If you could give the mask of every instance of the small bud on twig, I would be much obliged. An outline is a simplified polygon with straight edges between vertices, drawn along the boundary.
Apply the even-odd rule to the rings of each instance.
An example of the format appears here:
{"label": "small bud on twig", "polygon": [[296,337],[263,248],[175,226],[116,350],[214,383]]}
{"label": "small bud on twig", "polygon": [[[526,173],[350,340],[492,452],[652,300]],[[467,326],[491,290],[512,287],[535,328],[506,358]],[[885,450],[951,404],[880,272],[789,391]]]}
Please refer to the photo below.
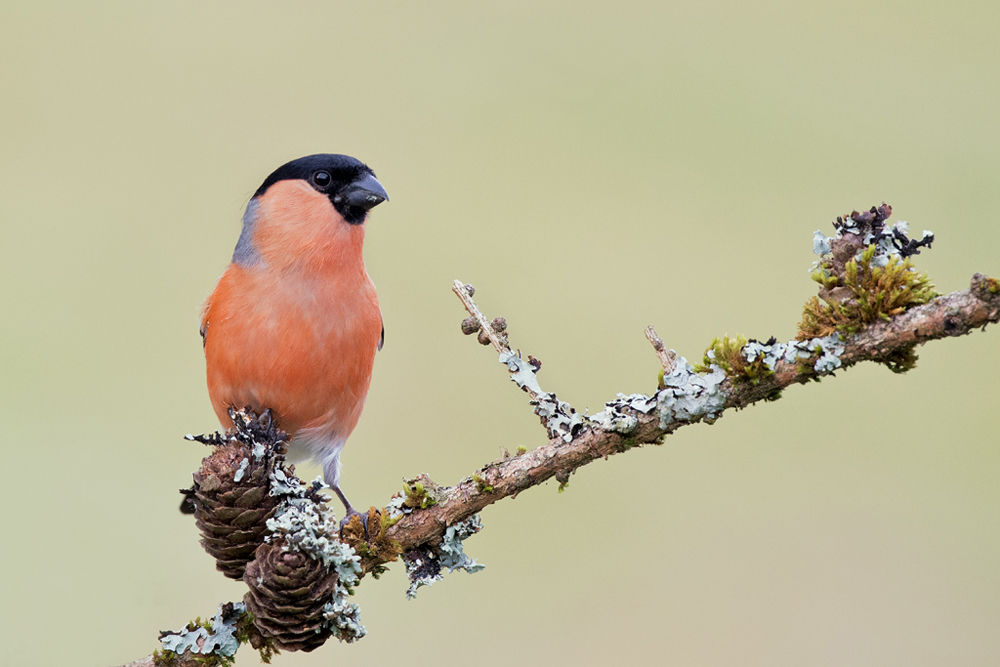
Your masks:
{"label": "small bud on twig", "polygon": [[455,280],[452,289],[462,302],[470,316],[467,320],[472,319],[478,325],[478,329],[473,329],[471,324],[462,323],[463,332],[470,334],[478,330],[479,334],[477,340],[484,346],[493,345],[498,353],[509,352],[509,345],[507,335],[504,331],[506,327],[506,321],[502,318],[496,318],[492,321],[486,318],[475,303],[471,295],[476,291],[471,285]]}
{"label": "small bud on twig", "polygon": [[466,335],[470,335],[480,330],[480,325],[478,321],[473,317],[469,317],[462,321],[461,326],[462,333]]}

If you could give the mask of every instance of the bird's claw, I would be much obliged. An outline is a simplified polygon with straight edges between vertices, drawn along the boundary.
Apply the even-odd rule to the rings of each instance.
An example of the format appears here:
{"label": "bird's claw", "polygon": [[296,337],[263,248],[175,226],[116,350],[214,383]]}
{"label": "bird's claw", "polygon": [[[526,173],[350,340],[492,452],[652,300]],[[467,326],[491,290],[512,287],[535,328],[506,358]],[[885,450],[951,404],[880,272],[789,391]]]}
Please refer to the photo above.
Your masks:
{"label": "bird's claw", "polygon": [[368,514],[360,512],[351,507],[347,507],[346,512],[346,516],[340,521],[339,528],[340,536],[343,537],[344,530],[350,523],[352,519],[357,516],[363,528],[366,542],[369,541],[368,518]]}

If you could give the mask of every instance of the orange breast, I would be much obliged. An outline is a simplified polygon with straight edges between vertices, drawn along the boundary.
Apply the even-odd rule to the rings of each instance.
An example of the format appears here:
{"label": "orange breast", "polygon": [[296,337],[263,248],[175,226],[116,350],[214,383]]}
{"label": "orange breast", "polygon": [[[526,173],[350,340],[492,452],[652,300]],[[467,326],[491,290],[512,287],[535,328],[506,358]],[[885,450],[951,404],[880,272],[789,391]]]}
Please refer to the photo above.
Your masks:
{"label": "orange breast", "polygon": [[206,304],[204,319],[208,388],[214,409],[223,424],[229,424],[228,406],[249,406],[256,410],[271,409],[280,427],[293,435],[306,428],[333,439],[346,438],[357,424],[369,386],[374,359],[382,327],[375,288],[360,264],[360,269],[330,274],[263,270],[231,264]]}

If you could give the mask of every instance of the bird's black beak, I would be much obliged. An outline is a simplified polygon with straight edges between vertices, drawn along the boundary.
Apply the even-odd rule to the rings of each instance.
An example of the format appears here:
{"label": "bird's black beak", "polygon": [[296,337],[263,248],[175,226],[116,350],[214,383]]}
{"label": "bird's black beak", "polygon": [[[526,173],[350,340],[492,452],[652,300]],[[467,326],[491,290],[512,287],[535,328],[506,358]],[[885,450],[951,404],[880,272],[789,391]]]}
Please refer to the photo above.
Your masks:
{"label": "bird's black beak", "polygon": [[384,188],[378,180],[372,174],[366,174],[361,178],[354,181],[340,192],[349,206],[361,208],[368,211],[384,201],[388,201],[388,196]]}

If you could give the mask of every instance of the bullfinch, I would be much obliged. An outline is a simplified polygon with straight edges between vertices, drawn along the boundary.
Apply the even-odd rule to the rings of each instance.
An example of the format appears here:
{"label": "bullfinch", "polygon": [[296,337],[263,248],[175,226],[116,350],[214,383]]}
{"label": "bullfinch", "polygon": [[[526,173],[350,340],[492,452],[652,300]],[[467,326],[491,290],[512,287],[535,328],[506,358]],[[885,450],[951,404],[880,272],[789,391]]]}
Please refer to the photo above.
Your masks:
{"label": "bullfinch", "polygon": [[279,427],[290,434],[289,455],[293,460],[311,458],[322,466],[325,480],[344,504],[348,520],[356,512],[340,489],[341,451],[360,418],[369,387],[376,351],[382,348],[384,331],[375,286],[367,273],[361,252],[369,210],[389,198],[370,168],[353,157],[335,154],[317,154],[290,161],[267,177],[247,205],[232,261],[203,306],[200,331],[204,342],[209,396],[222,425],[231,426],[229,407],[249,407],[259,414],[268,409]]}

